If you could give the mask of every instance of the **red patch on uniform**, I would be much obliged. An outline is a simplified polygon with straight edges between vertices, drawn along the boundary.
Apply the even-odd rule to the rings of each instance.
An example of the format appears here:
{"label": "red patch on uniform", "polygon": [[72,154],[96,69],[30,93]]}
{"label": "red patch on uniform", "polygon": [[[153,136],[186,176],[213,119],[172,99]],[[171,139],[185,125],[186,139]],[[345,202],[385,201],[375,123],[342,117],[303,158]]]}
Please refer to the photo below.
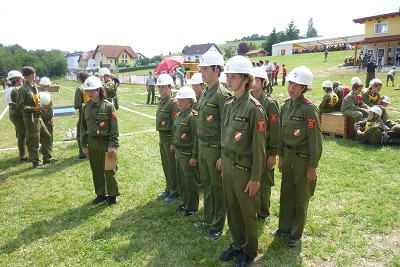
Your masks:
{"label": "red patch on uniform", "polygon": [[112,119],[116,119],[117,118],[117,114],[114,110],[114,112],[112,112]]}
{"label": "red patch on uniform", "polygon": [[316,123],[315,119],[307,119],[307,127],[310,129],[314,129],[316,124]]}
{"label": "red patch on uniform", "polygon": [[194,116],[198,116],[198,111],[193,110],[192,112]]}
{"label": "red patch on uniform", "polygon": [[179,112],[173,112],[172,114],[173,118],[177,118],[176,117],[178,113]]}
{"label": "red patch on uniform", "polygon": [[207,120],[208,122],[212,122],[213,120],[213,115],[207,115]]}
{"label": "red patch on uniform", "polygon": [[257,106],[260,106],[261,104],[257,99],[253,98],[252,99],[253,103]]}
{"label": "red patch on uniform", "polygon": [[305,98],[304,103],[309,104],[311,103],[311,101],[307,99],[306,100]]}
{"label": "red patch on uniform", "polygon": [[240,140],[241,136],[241,133],[240,132],[236,132],[235,134],[235,138],[237,141]]}
{"label": "red patch on uniform", "polygon": [[187,133],[183,133],[181,136],[181,139],[185,139],[187,135],[185,134]]}
{"label": "red patch on uniform", "polygon": [[165,126],[166,122],[165,121],[161,121],[161,125],[164,126]]}
{"label": "red patch on uniform", "polygon": [[270,116],[270,122],[273,123],[277,122],[278,120],[278,114],[275,113],[271,113]]}
{"label": "red patch on uniform", "polygon": [[105,123],[106,122],[102,121],[99,123],[100,127],[104,127],[105,125]]}
{"label": "red patch on uniform", "polygon": [[301,133],[300,129],[295,129],[294,132],[295,137],[296,136],[300,136],[301,134]]}
{"label": "red patch on uniform", "polygon": [[264,120],[261,120],[257,121],[257,128],[259,132],[261,132],[265,131],[265,122]]}

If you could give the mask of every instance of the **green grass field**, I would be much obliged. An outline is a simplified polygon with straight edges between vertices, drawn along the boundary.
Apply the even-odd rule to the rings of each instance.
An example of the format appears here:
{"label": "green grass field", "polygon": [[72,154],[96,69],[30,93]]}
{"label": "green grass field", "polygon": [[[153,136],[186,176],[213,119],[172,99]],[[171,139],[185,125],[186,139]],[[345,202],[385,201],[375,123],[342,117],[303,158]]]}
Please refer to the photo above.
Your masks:
{"label": "green grass field", "polygon": [[[121,195],[118,199],[118,204],[110,207],[105,203],[93,207],[90,202],[95,197],[88,160],[79,162],[74,160],[78,153],[76,142],[62,142],[66,129],[76,127],[77,115],[55,118],[54,154],[61,162],[49,166],[44,170],[32,169],[29,163],[19,163],[14,129],[6,114],[0,121],[2,137],[0,141],[0,175],[2,216],[0,216],[0,264],[4,266],[232,266],[218,262],[218,255],[228,247],[231,242],[228,226],[219,240],[209,241],[204,238],[205,230],[196,229],[192,224],[202,218],[203,212],[185,219],[175,209],[179,202],[166,203],[156,199],[156,195],[163,190],[165,185],[159,158],[158,139],[154,118],[156,107],[143,105],[146,101],[144,85],[121,84],[119,94],[121,108],[118,112],[120,133],[119,170],[117,174]],[[399,147],[390,146],[378,147],[364,145],[357,142],[324,136],[323,154],[318,171],[318,182],[316,192],[312,199],[302,245],[295,249],[287,249],[285,238],[274,238],[268,233],[277,228],[281,174],[276,171],[276,183],[272,191],[271,215],[267,225],[259,225],[259,254],[253,266],[400,266],[400,202]],[[363,82],[366,75],[352,68],[337,68],[352,51],[330,52],[327,62],[323,63],[323,53],[269,57],[272,62],[285,63],[289,71],[299,65],[309,66],[314,74],[313,90],[306,94],[317,106],[323,95],[322,82],[327,79],[350,84],[351,77],[359,76]],[[52,93],[55,106],[72,105],[74,92],[78,82],[59,80],[60,93]],[[384,85],[381,94],[390,96],[391,102],[388,111],[391,119],[400,119],[400,92]],[[275,86],[273,95],[281,105],[287,95],[286,87]],[[387,70],[376,74],[385,82]],[[6,106],[4,99],[0,103],[1,112]]]}

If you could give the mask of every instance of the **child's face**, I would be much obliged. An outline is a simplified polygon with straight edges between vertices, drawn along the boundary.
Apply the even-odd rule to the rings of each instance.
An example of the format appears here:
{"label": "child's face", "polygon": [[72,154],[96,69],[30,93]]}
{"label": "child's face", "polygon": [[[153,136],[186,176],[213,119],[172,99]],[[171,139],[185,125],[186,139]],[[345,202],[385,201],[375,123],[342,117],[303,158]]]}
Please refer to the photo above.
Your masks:
{"label": "child's face", "polygon": [[370,120],[370,121],[374,119],[375,117],[375,113],[371,111],[368,111],[368,120]]}
{"label": "child's face", "polygon": [[158,85],[158,90],[161,97],[165,97],[169,95],[170,95],[170,87],[167,85],[160,85],[159,87]]}
{"label": "child's face", "polygon": [[183,111],[187,109],[191,106],[193,101],[192,99],[185,98],[183,99],[178,99],[177,105],[180,110]]}

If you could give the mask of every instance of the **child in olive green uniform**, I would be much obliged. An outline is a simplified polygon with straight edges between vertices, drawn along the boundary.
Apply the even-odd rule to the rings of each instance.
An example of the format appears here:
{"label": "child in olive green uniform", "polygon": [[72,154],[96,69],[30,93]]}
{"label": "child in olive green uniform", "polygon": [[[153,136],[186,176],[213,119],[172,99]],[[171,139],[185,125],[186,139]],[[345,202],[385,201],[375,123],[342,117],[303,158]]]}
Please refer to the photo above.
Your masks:
{"label": "child in olive green uniform", "polygon": [[323,97],[322,101],[319,106],[319,109],[320,113],[328,113],[332,112],[337,109],[335,108],[339,101],[339,98],[333,90],[333,85],[331,81],[324,81],[322,85],[324,92],[325,90],[325,94]]}
{"label": "child in olive green uniform", "polygon": [[[368,88],[362,95],[363,102],[368,106],[371,107],[375,105],[382,105],[382,101],[384,98],[384,96],[381,96],[379,92],[382,88],[382,81],[379,79],[375,78],[370,81],[370,84]],[[381,106],[382,114],[381,119],[382,119],[385,124],[387,120],[387,112],[385,107]]]}
{"label": "child in olive green uniform", "polygon": [[51,150],[53,146],[53,103],[51,95],[47,90],[47,89],[51,84],[50,79],[46,77],[44,77],[40,80],[39,85],[40,85],[39,89],[39,93],[41,98],[45,97],[46,98],[50,97],[50,101],[48,104],[44,105],[46,108],[46,112],[42,112],[41,116],[44,123],[51,136]]}
{"label": "child in olive green uniform", "polygon": [[277,102],[268,94],[266,94],[266,89],[269,82],[268,77],[264,69],[260,67],[254,67],[253,72],[255,77],[255,81],[250,91],[255,98],[259,101],[264,108],[266,113],[266,163],[261,177],[260,186],[261,207],[258,216],[259,221],[265,220],[270,214],[270,209],[271,187],[274,186],[274,169],[276,162],[279,134],[279,108]]}
{"label": "child in olive green uniform", "polygon": [[85,72],[81,72],[78,74],[78,78],[81,83],[81,85],[75,89],[74,103],[74,107],[78,112],[77,131],[77,135],[76,137],[79,150],[79,156],[75,159],[78,160],[83,160],[87,159],[87,156],[83,154],[80,144],[80,137],[81,117],[81,112],[83,105],[89,101],[89,99],[87,95],[85,90],[83,88],[83,84],[88,77],[88,74]]}
{"label": "child in olive green uniform", "polygon": [[222,121],[222,136],[221,143],[223,151],[222,162],[222,169],[224,197],[228,223],[233,242],[228,249],[219,256],[220,261],[231,261],[235,256],[234,266],[247,266],[252,263],[258,252],[257,214],[260,210],[260,198],[259,191],[261,176],[265,169],[266,158],[265,149],[266,134],[265,111],[261,104],[249,92],[252,86],[254,79],[252,75],[253,67],[250,60],[242,56],[235,56],[228,60],[225,69],[228,90],[235,92],[235,96],[225,103]]}
{"label": "child in olive green uniform", "polygon": [[156,114],[156,129],[159,133],[160,143],[160,153],[162,165],[166,181],[166,190],[158,195],[158,197],[165,197],[164,201],[169,202],[173,201],[180,197],[179,187],[176,169],[176,160],[174,151],[171,151],[171,147],[173,135],[173,129],[174,121],[179,110],[176,103],[176,99],[171,99],[170,94],[171,88],[174,84],[171,76],[167,74],[162,74],[158,77],[156,85],[158,86],[159,93],[161,97],[158,106]]}
{"label": "child in olive green uniform", "polygon": [[361,92],[362,88],[363,90],[363,85],[359,82],[355,82],[352,87],[352,92],[347,95],[344,99],[342,104],[341,111],[345,116],[351,117],[354,121],[355,122],[362,120],[364,116],[366,116],[368,112],[368,106],[364,103],[360,106],[358,105],[358,101],[357,97]]}
{"label": "child in olive green uniform", "polygon": [[368,118],[364,120],[355,123],[354,127],[359,139],[372,143],[377,144],[382,144],[383,139],[382,134],[385,130],[385,123],[381,120],[382,110],[378,106],[374,106],[369,109],[368,114]]}
{"label": "child in olive green uniform", "polygon": [[197,111],[193,111],[193,103],[196,102],[196,96],[194,90],[188,87],[181,87],[177,93],[178,107],[180,111],[177,115],[174,124],[173,135],[173,148],[175,152],[179,185],[183,199],[183,204],[180,206],[183,211],[182,216],[190,216],[197,213],[199,204],[199,179],[196,166],[197,164],[197,121],[195,117],[197,115]]}
{"label": "child in olive green uniform", "polygon": [[105,157],[106,153],[112,158],[116,157],[116,150],[119,146],[118,142],[119,134],[117,116],[114,105],[105,99],[105,94],[103,86],[99,78],[92,76],[84,82],[84,88],[90,100],[87,104],[83,106],[81,114],[81,147],[85,155],[89,156],[95,190],[97,196],[91,203],[97,204],[108,199],[108,205],[116,204],[116,197],[119,196],[118,184],[116,178],[117,166],[112,170],[105,170]]}
{"label": "child in olive green uniform", "polygon": [[107,68],[102,68],[99,70],[101,75],[103,75],[103,88],[104,88],[107,95],[107,100],[114,104],[116,110],[120,109],[119,108],[118,100],[117,95],[117,90],[114,82],[111,78],[111,74],[109,69]]}
{"label": "child in olive green uniform", "polygon": [[288,243],[289,247],[296,247],[301,241],[306,221],[310,198],[314,195],[317,179],[317,169],[322,153],[322,135],[318,108],[303,96],[306,91],[311,89],[313,77],[312,73],[306,66],[302,66],[293,69],[288,76],[288,92],[290,99],[286,100],[281,109],[280,124],[281,127],[278,151],[279,155],[278,169],[282,174],[282,180],[280,196],[279,229],[271,233],[276,236],[290,235]]}

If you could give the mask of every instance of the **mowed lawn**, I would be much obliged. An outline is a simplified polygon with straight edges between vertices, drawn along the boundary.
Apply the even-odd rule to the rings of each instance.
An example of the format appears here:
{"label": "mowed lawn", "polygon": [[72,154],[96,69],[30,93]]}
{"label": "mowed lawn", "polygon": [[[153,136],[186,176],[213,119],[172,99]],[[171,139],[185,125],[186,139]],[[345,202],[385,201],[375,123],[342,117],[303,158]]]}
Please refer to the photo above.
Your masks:
{"label": "mowed lawn", "polygon": [[[0,143],[0,204],[2,208],[0,219],[0,262],[3,266],[231,266],[231,263],[220,263],[217,256],[228,247],[231,242],[229,228],[225,227],[223,237],[212,242],[204,238],[206,230],[195,228],[193,224],[202,218],[202,199],[199,213],[186,219],[174,209],[180,202],[165,203],[155,197],[164,189],[165,184],[159,157],[158,134],[155,130],[155,118],[156,106],[143,105],[146,101],[145,86],[121,84],[119,94],[121,107],[118,112],[120,133],[119,168],[117,175],[121,196],[117,198],[118,204],[110,207],[105,203],[95,206],[90,203],[95,196],[88,161],[74,161],[79,152],[76,142],[62,142],[67,129],[76,127],[77,115],[55,118],[54,156],[61,161],[49,166],[44,170],[34,170],[29,163],[19,163],[14,129],[6,113],[0,121],[1,136]],[[336,137],[324,136],[323,153],[318,170],[318,180],[316,192],[310,203],[309,213],[302,245],[295,249],[287,249],[286,238],[274,238],[268,233],[278,227],[279,197],[281,174],[276,170],[271,205],[272,213],[267,224],[259,224],[259,254],[253,266],[400,266],[400,171],[399,146],[374,147]],[[285,63],[289,70],[300,65],[310,66],[314,74],[313,91],[306,94],[317,106],[323,95],[321,85],[324,80],[341,81],[349,86],[351,77],[358,76],[365,82],[365,74],[354,68],[337,68],[353,51],[329,52],[328,62],[323,62],[323,53],[270,57],[271,61],[275,60],[280,64]],[[78,86],[77,82],[58,80],[61,92],[52,94],[55,106],[73,105],[74,90]],[[391,119],[400,119],[400,92],[385,86],[387,68],[376,75],[385,82],[381,94],[390,96],[391,102],[388,111]],[[280,104],[287,98],[286,87],[274,86],[273,96]],[[3,99],[0,103],[0,113],[7,107]],[[5,98],[2,91],[0,98]]]}

